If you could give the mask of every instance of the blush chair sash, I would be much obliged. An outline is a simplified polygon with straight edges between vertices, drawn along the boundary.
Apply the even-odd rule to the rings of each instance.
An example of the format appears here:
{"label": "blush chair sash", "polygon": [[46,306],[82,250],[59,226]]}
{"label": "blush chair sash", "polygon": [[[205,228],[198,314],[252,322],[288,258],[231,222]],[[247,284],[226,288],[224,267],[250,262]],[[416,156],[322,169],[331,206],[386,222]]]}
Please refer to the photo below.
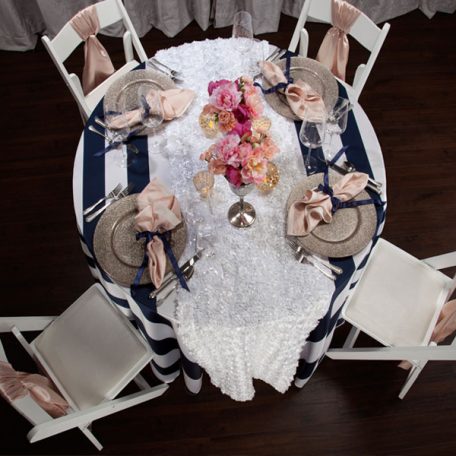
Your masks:
{"label": "blush chair sash", "polygon": [[67,402],[56,392],[51,382],[47,377],[37,374],[32,374],[15,371],[9,363],[0,360],[0,394],[7,402],[11,403],[30,394],[33,399],[50,415],[55,418],[65,415],[66,411],[69,406]]}
{"label": "blush chair sash", "polygon": [[85,59],[85,63],[83,71],[82,83],[85,96],[111,75],[114,73],[115,69],[107,52],[96,36],[100,28],[99,21],[95,5],[91,5],[77,13],[70,21],[71,25],[85,43],[84,49]]}
{"label": "blush chair sash", "polygon": [[330,69],[333,74],[342,80],[345,80],[346,69],[349,53],[349,44],[347,36],[352,26],[361,13],[357,8],[342,0],[332,0],[331,11],[333,27],[329,29],[323,40],[317,55],[316,59]]}

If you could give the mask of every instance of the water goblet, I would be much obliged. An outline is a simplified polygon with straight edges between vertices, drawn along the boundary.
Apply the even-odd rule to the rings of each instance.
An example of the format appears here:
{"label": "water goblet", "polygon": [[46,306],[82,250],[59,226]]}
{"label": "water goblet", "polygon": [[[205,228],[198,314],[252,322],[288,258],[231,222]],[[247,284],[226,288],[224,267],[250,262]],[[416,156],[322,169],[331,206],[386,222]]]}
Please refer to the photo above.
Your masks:
{"label": "water goblet", "polygon": [[325,136],[326,128],[326,119],[322,117],[312,117],[314,118],[304,119],[299,133],[299,138],[302,144],[308,148],[308,152],[305,158],[305,163],[306,171],[308,175],[315,173],[316,169],[317,159],[311,155],[311,150],[321,147]]}
{"label": "water goblet", "polygon": [[252,18],[250,14],[246,11],[239,11],[234,15],[232,33],[232,37],[236,39],[236,46],[241,54],[245,54],[251,49],[253,42],[253,31]]}
{"label": "water goblet", "polygon": [[146,128],[154,129],[159,127],[163,121],[163,110],[159,92],[147,85],[141,85],[138,90],[138,105],[141,111],[141,124]]}
{"label": "water goblet", "polygon": [[132,160],[128,153],[129,149],[133,152],[137,153],[137,149],[132,145],[125,144],[129,137],[131,130],[131,126],[129,110],[126,107],[125,101],[122,96],[119,101],[115,102],[109,111],[105,112],[104,116],[106,123],[109,127],[106,131],[113,150],[118,152],[115,159],[116,164],[122,168],[128,167],[132,162]]}
{"label": "water goblet", "polygon": [[326,125],[326,129],[329,136],[329,142],[327,155],[327,159],[331,161],[332,155],[332,141],[334,135],[340,135],[346,131],[348,118],[348,113],[351,108],[351,104],[349,99],[342,97],[338,97],[334,106],[328,114]]}

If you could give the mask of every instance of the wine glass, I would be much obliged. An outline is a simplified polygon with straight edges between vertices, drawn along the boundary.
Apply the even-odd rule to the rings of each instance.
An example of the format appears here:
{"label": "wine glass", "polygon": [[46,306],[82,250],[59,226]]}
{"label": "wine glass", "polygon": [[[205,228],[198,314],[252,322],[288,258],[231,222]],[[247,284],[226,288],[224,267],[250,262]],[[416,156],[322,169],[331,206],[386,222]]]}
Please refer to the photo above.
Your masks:
{"label": "wine glass", "polygon": [[241,54],[245,54],[251,49],[253,41],[253,32],[252,17],[249,12],[243,11],[238,11],[234,16],[233,22],[232,37],[236,39],[236,45]]}
{"label": "wine glass", "polygon": [[340,135],[346,131],[348,118],[348,113],[351,108],[351,104],[349,99],[344,97],[338,97],[334,106],[328,114],[326,125],[326,129],[329,136],[329,143],[327,155],[328,160],[331,160],[332,156],[332,140],[334,135]]}
{"label": "wine glass", "polygon": [[303,119],[299,134],[299,138],[302,144],[308,148],[308,152],[305,159],[306,170],[308,175],[313,174],[316,170],[317,159],[311,155],[311,150],[320,147],[323,143],[326,131],[326,119],[322,117],[311,117],[308,119]]}
{"label": "wine glass", "polygon": [[105,121],[110,128],[107,131],[109,141],[113,151],[117,151],[115,160],[116,164],[122,168],[128,167],[132,161],[128,153],[129,149],[133,152],[137,153],[136,146],[124,144],[129,137],[131,131],[130,112],[127,108],[125,98],[122,97],[112,105],[110,110],[105,113]]}
{"label": "wine glass", "polygon": [[159,92],[147,85],[141,85],[138,90],[138,105],[141,111],[141,124],[146,128],[154,129],[161,125],[163,121],[163,110]]}

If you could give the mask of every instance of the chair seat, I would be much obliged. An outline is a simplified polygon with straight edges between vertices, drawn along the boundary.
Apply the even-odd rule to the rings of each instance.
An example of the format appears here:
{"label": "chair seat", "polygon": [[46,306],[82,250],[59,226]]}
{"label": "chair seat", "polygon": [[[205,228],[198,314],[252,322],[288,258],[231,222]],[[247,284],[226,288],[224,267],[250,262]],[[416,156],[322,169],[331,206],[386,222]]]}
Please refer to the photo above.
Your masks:
{"label": "chair seat", "polygon": [[53,381],[72,407],[83,410],[116,396],[153,356],[147,343],[136,331],[126,317],[107,300],[100,287],[92,286],[74,303],[48,326],[32,343],[39,360],[48,375]]}
{"label": "chair seat", "polygon": [[139,61],[133,60],[126,63],[120,68],[111,76],[104,81],[100,84],[86,96],[85,100],[91,111],[93,111],[105,94],[108,88],[113,82],[126,74],[139,65]]}
{"label": "chair seat", "polygon": [[379,239],[371,255],[362,277],[344,308],[343,315],[346,320],[384,345],[393,346],[411,346],[428,345],[441,308],[452,285],[452,280],[444,274],[434,269],[385,240]]}

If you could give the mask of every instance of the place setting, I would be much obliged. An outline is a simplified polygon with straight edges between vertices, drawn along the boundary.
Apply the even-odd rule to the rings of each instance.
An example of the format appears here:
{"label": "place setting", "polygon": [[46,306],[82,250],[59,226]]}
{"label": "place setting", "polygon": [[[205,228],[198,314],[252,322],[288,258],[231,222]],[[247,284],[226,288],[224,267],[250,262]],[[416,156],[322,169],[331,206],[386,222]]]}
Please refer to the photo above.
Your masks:
{"label": "place setting", "polygon": [[157,177],[151,181],[141,193],[121,197],[110,203],[96,225],[93,238],[93,247],[96,260],[110,278],[121,286],[134,288],[147,285],[152,287],[149,296],[152,306],[155,301],[158,307],[178,286],[188,290],[187,282],[192,277],[195,263],[203,256],[203,250],[199,249],[179,267],[179,263],[188,243],[188,227],[177,199]]}

